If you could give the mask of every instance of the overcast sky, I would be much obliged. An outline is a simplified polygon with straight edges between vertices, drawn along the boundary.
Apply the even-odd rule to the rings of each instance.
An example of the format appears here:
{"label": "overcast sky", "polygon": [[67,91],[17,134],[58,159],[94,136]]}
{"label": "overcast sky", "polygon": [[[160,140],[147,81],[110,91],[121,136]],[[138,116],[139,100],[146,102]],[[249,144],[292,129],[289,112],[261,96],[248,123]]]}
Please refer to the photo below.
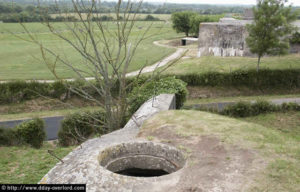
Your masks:
{"label": "overcast sky", "polygon": [[[144,0],[144,2],[159,2],[176,3],[189,3],[206,4],[238,4],[243,5],[256,4],[256,0]],[[300,0],[289,0],[290,3],[294,3],[292,4],[295,5],[300,6]]]}

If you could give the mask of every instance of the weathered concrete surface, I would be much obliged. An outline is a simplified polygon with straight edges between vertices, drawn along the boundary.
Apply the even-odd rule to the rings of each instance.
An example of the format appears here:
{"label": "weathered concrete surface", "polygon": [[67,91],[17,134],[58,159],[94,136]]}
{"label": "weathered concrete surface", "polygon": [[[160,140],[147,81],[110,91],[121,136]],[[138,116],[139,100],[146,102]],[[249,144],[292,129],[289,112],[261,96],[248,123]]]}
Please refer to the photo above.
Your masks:
{"label": "weathered concrete surface", "polygon": [[87,184],[87,191],[111,191],[115,192],[138,191],[163,191],[162,188],[172,185],[179,180],[180,170],[172,174],[160,177],[146,178],[138,178],[119,175],[109,171],[100,165],[98,158],[102,151],[109,147],[123,143],[134,142],[141,126],[145,120],[159,112],[174,109],[175,105],[175,96],[170,94],[163,94],[149,100],[141,106],[134,116],[126,125],[123,129],[111,133],[103,136],[102,137],[89,140],[84,143],[69,154],[63,159],[64,163],[59,163],[53,168],[41,179],[40,183],[80,183]]}
{"label": "weathered concrete surface", "polygon": [[248,34],[246,28],[246,24],[252,21],[242,21],[231,19],[224,19],[226,18],[220,20],[220,22],[214,23],[201,23],[199,33],[199,52],[198,56],[210,55],[217,56],[247,56],[251,55],[250,50],[246,47],[246,43],[245,39]]}
{"label": "weathered concrete surface", "polygon": [[[246,39],[248,35],[246,28],[246,24],[251,24],[254,20],[238,20],[231,18],[222,18],[219,22],[205,23],[200,23],[199,36],[199,48],[198,57],[211,55],[214,56],[225,56],[223,57],[232,56],[253,56],[249,48],[246,43]],[[290,51],[292,53],[300,53],[299,45],[292,45]],[[300,21],[295,21],[297,22],[293,22],[293,25],[298,28],[298,31],[300,31]]]}

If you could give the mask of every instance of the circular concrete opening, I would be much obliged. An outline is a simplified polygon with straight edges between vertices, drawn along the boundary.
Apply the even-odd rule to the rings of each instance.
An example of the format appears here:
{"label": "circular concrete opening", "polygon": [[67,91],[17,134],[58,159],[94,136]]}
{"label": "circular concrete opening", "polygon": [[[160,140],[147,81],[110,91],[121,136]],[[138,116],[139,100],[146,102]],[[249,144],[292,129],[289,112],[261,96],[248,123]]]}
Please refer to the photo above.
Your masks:
{"label": "circular concrete opening", "polygon": [[183,167],[185,163],[185,160],[183,155],[180,151],[173,147],[167,145],[150,142],[136,142],[132,143],[125,143],[114,146],[106,149],[100,153],[99,158],[99,164],[108,170],[118,174],[129,176],[140,177],[156,177],[166,175],[177,171]]}

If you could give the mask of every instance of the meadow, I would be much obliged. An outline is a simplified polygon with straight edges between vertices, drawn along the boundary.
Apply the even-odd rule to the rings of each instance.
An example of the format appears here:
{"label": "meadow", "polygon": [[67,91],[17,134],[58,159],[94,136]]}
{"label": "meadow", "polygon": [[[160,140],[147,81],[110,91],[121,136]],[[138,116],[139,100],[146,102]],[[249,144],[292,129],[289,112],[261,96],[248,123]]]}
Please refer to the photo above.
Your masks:
{"label": "meadow", "polygon": [[[180,61],[167,69],[164,73],[169,74],[181,74],[198,73],[198,74],[210,72],[216,72],[225,73],[232,72],[238,70],[247,70],[256,69],[257,63],[257,58],[253,57],[224,57],[202,56],[204,57],[197,58],[185,59]],[[263,57],[260,65],[260,69],[300,69],[300,54],[290,54],[283,56],[277,56]]]}
{"label": "meadow", "polygon": [[[0,80],[47,79],[54,79],[54,77],[49,70],[42,57],[40,47],[33,43],[22,40],[21,38],[28,39],[28,35],[24,30],[20,24],[14,23],[0,23]],[[151,28],[147,33],[148,38],[141,43],[136,53],[128,70],[133,71],[140,69],[143,65],[151,65],[172,53],[175,49],[163,47],[159,47],[153,44],[153,42],[158,40],[175,38],[180,36],[171,27],[171,23],[159,22],[144,22],[140,21],[135,23],[135,25],[131,33],[130,40],[132,43],[144,33],[148,26],[152,24]],[[67,60],[80,69],[85,69],[83,64],[85,61],[69,44],[51,34],[45,26],[39,23],[26,23],[25,26],[44,46],[54,51]],[[62,64],[57,64],[56,71],[60,78],[72,78],[75,74],[69,68]],[[74,40],[64,23],[55,23],[54,26],[58,30],[65,36]],[[116,22],[107,22],[106,25],[112,34],[116,29]]]}

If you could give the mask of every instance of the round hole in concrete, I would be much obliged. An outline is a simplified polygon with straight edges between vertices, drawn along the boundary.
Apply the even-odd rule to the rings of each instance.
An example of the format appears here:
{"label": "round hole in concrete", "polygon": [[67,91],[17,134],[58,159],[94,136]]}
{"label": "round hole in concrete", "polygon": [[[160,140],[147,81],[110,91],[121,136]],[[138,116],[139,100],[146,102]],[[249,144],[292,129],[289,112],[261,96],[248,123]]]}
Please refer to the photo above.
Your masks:
{"label": "round hole in concrete", "polygon": [[173,147],[166,145],[157,143],[149,142],[135,142],[131,143],[125,143],[110,147],[106,149],[99,154],[99,164],[108,170],[118,174],[129,176],[140,177],[156,177],[166,175],[177,171],[183,167],[185,163],[185,159],[183,155],[180,151]]}

